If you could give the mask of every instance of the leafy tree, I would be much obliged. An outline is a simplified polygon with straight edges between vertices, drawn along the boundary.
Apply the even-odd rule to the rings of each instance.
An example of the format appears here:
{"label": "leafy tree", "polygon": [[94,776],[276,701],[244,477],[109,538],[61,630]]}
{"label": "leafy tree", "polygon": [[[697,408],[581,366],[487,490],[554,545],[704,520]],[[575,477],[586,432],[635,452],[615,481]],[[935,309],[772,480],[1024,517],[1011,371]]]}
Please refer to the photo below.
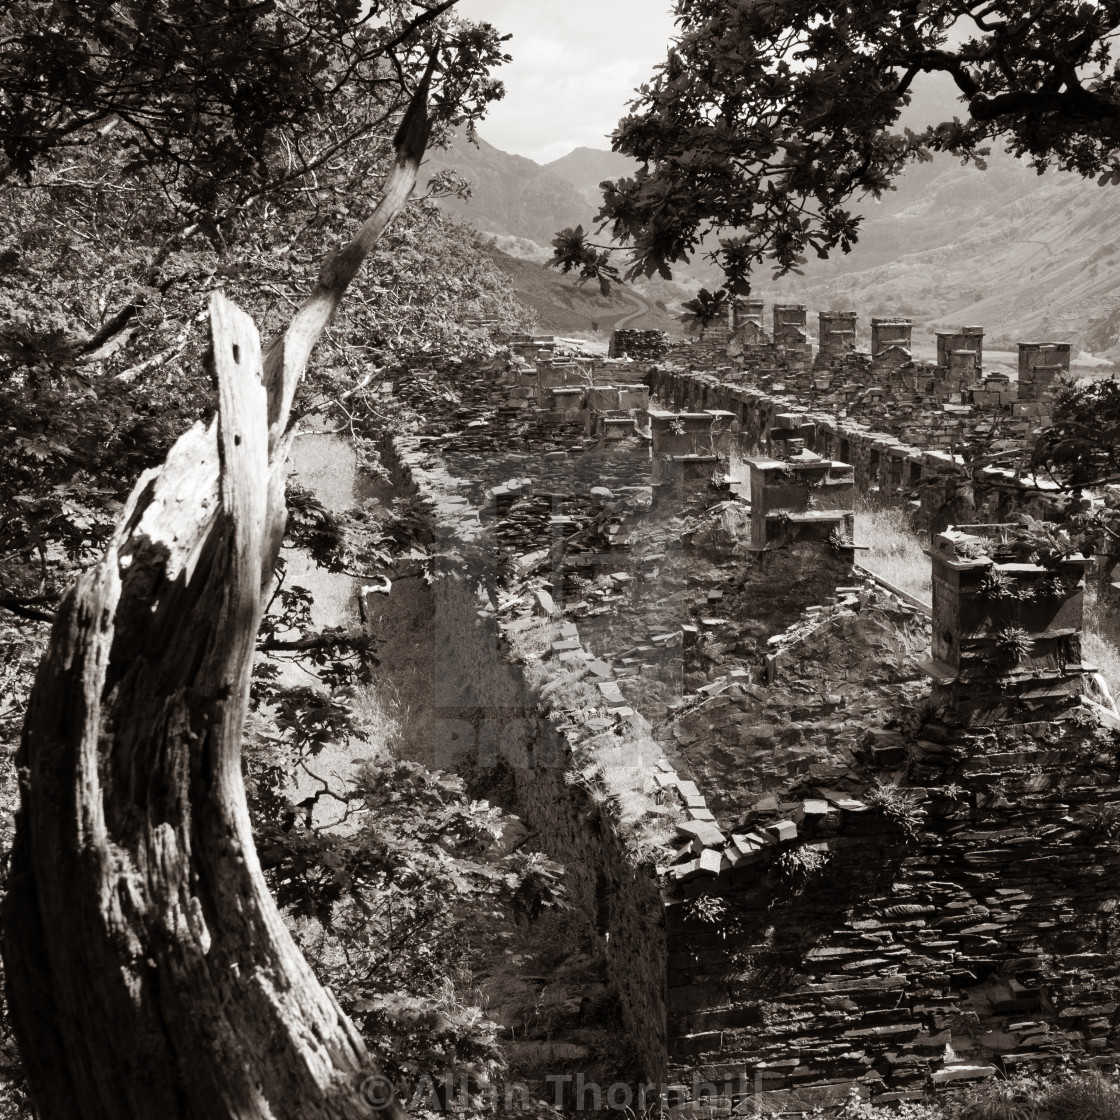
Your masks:
{"label": "leafy tree", "polygon": [[[483,1066],[501,1064],[493,1025],[480,1029],[474,1012],[456,1013],[444,998],[444,985],[478,961],[479,947],[494,942],[496,922],[507,929],[563,902],[558,867],[538,853],[509,848],[502,841],[510,819],[485,801],[470,800],[461,779],[404,761],[363,764],[343,794],[323,786],[300,805],[292,805],[286,784],[273,788],[261,780],[253,807],[262,867],[280,905],[293,916],[299,945],[361,1028],[382,1069],[407,1089],[423,1074],[438,1081],[446,1074],[483,1073]],[[323,828],[313,816],[317,797],[329,798],[343,827]],[[251,773],[268,752],[249,748]]]}
{"label": "leafy tree", "polygon": [[1038,475],[1044,473],[1064,490],[1079,492],[1083,489],[1120,483],[1120,382],[1111,378],[1082,384],[1068,383],[1059,389],[1053,405],[1051,425],[1042,432],[1031,454],[1031,467]]}
{"label": "leafy tree", "polygon": [[583,225],[565,229],[553,240],[554,256],[548,263],[552,267],[559,267],[564,275],[578,268],[579,276],[577,283],[581,284],[589,279],[598,279],[601,295],[609,295],[611,281],[619,279],[619,271],[610,262],[610,253],[608,249],[598,248],[588,245]]}
{"label": "leafy tree", "polygon": [[[354,0],[116,0],[80,0],[62,5],[40,0],[9,6],[0,20],[0,128],[7,165],[0,167],[0,179],[16,173],[29,180],[47,153],[84,147],[111,134],[113,143],[132,153],[127,174],[153,175],[182,212],[217,219],[218,211],[285,188],[322,168],[351,142],[385,128],[410,96],[406,74],[419,72],[425,52],[425,32],[455,6],[456,0],[379,0],[363,5]],[[499,58],[496,33],[486,25],[457,25],[443,41],[440,74],[434,94],[448,125],[473,122],[502,89],[487,71]]]}
{"label": "leafy tree", "polygon": [[[865,195],[879,197],[907,164],[941,150],[981,164],[986,145],[997,140],[1041,170],[1054,166],[1120,184],[1120,75],[1115,56],[1120,4],[1070,1],[1042,4],[1013,0],[927,0],[885,4],[864,0],[838,6],[814,0],[677,1],[678,39],[613,136],[613,147],[643,164],[635,175],[604,185],[603,218],[617,242],[632,246],[630,276],[670,275],[670,265],[693,257],[708,235],[728,232],[712,252],[734,294],[747,294],[751,270],[770,260],[780,273],[799,268],[810,250],[823,257],[838,247],[847,252],[858,236],[859,218],[852,203]],[[897,127],[916,78],[925,72],[949,75],[963,100],[963,119],[931,123],[921,134]],[[557,249],[572,261],[586,259],[584,238]]]}
{"label": "leafy tree", "polygon": [[[3,17],[14,36],[0,51],[0,67],[8,67],[0,103],[23,123],[22,171],[0,184],[0,404],[8,420],[0,437],[0,606],[27,618],[46,620],[72,573],[91,562],[110,532],[136,474],[158,462],[178,432],[212,411],[212,387],[202,371],[204,311],[210,290],[236,283],[242,303],[268,333],[282,329],[286,315],[305,295],[325,238],[356,211],[370,181],[386,174],[395,158],[385,128],[412,79],[407,71],[434,16],[445,38],[434,77],[435,131],[478,114],[500,90],[487,68],[501,57],[494,29],[447,22],[449,5],[377,4],[365,11],[303,2],[274,6],[184,4],[157,6],[71,5],[51,24],[46,5],[8,10]],[[440,214],[430,199],[416,201],[375,249],[345,311],[326,339],[327,352],[302,389],[297,409],[332,409],[347,422],[346,398],[385,354],[397,350],[486,345],[484,337],[455,325],[466,316],[496,316],[520,328],[524,315],[471,230]],[[278,43],[288,43],[296,66],[306,64],[306,113],[297,115],[291,92],[281,88],[271,113],[260,89],[253,109],[262,157],[246,180],[237,161],[206,162],[176,105],[244,66],[288,66]],[[14,43],[30,47],[83,19],[96,21],[109,42],[83,62],[91,72],[41,72]],[[183,26],[181,83],[199,83],[147,101],[150,75],[180,64],[159,54],[161,40],[146,49],[111,33],[121,22],[141,18]],[[166,134],[132,124],[132,102],[148,104]],[[195,173],[210,185],[206,201],[190,186]],[[106,78],[135,71],[136,90]],[[241,40],[222,38],[240,20],[245,23]],[[340,81],[349,67],[357,74],[353,90]],[[233,113],[217,93],[213,114]],[[293,37],[297,25],[305,30],[302,46]],[[47,118],[67,121],[52,132]],[[221,26],[207,31],[208,15]]]}
{"label": "leafy tree", "polygon": [[679,317],[689,330],[698,330],[702,339],[706,328],[726,314],[729,302],[726,292],[720,290],[713,294],[707,289],[702,288],[694,299],[682,303],[684,313]]}
{"label": "leafy tree", "polygon": [[248,236],[275,228],[278,214],[316,201],[333,205],[335,218],[348,214],[339,192],[383,173],[393,131],[436,33],[439,43],[432,88],[434,141],[464,122],[469,128],[504,91],[489,71],[507,59],[495,28],[454,19],[454,0],[272,0],[256,4],[240,0],[82,0],[62,5],[36,0],[0,12],[0,130],[8,163],[0,166],[0,183],[20,210],[19,189],[51,195],[52,209],[82,200],[90,209],[73,223],[33,208],[19,229],[19,242],[0,251],[0,268],[27,267],[20,253],[41,243],[59,220],[72,232],[64,250],[67,265],[98,265],[97,249],[116,236],[132,251],[123,267],[101,270],[93,329],[66,338],[69,350],[79,362],[103,355],[173,279],[175,256],[204,240],[221,253]]}
{"label": "leafy tree", "polygon": [[[214,411],[202,377],[193,375],[166,400],[162,370],[207,361],[222,398],[218,418],[179,437],[165,467],[142,476],[105,556],[62,600],[52,641],[29,702],[20,764],[26,777],[5,904],[4,950],[14,1023],[41,1115],[365,1115],[355,1079],[370,1067],[362,1042],[292,948],[260,877],[238,772],[238,750],[256,628],[282,532],[286,424],[307,357],[362,263],[410,198],[430,130],[462,120],[496,92],[485,72],[498,57],[493,29],[428,28],[451,4],[375,6],[375,17],[419,8],[430,17],[405,27],[398,54],[370,55],[369,81],[388,82],[381,124],[394,124],[393,90],[409,103],[392,147],[367,129],[346,139],[347,85],[330,86],[335,101],[299,118],[283,106],[258,136],[257,161],[281,153],[243,194],[239,161],[199,143],[200,118],[174,136],[179,109],[169,108],[168,135],[153,144],[133,109],[119,101],[82,114],[83,98],[143,83],[144,50],[97,38],[103,24],[147,9],[80,5],[27,9],[50,30],[90,12],[98,48],[68,68],[62,87],[19,84],[17,41],[36,46],[8,13],[3,109],[31,141],[12,150],[13,168],[2,188],[33,214],[38,199],[48,199],[46,218],[2,255],[12,297],[57,307],[53,321],[17,316],[6,334],[0,382],[13,409],[21,513],[8,558],[18,583],[38,561],[36,594],[44,598],[103,541],[128,475],[158,458],[175,428]],[[372,175],[388,170],[381,201],[344,250],[329,255],[309,293],[271,286],[299,309],[253,371],[258,338],[250,320],[217,295],[210,299],[211,341],[192,337],[198,310],[183,294],[240,280],[262,251],[285,271],[323,239],[328,215],[357,209]],[[101,285],[61,294],[34,258],[87,192],[98,203],[66,249],[77,269]],[[208,71],[232,73],[262,45],[282,56],[291,39],[274,29],[260,38],[251,30],[200,47],[197,94],[230,110],[208,83]],[[276,697],[276,727],[282,737],[320,743],[346,712],[316,695]],[[365,651],[339,634],[290,636],[283,626],[263,639],[279,652],[294,642],[335,682],[360,669]],[[177,310],[173,339],[124,355],[148,315]],[[138,100],[160,111],[179,94],[177,61]],[[320,165],[283,153],[287,144],[338,134]],[[234,9],[178,3],[170,8],[187,30]],[[356,5],[337,41],[343,53],[365,36]],[[302,168],[302,188],[257,189],[282,180],[284,163]],[[257,6],[317,20],[323,5]],[[280,607],[295,622],[306,602],[288,588]],[[103,657],[80,637],[91,621],[103,636]],[[98,754],[98,779],[87,783],[74,775]],[[374,538],[350,550],[358,560],[377,559]],[[323,379],[308,391],[342,397],[341,386]],[[78,334],[68,317],[93,319],[91,332]],[[430,61],[419,80],[414,63],[423,50]],[[345,52],[320,72],[342,73]],[[138,163],[121,165],[131,146],[143,153]],[[112,47],[118,67],[99,73]],[[65,164],[60,148],[81,140]],[[136,417],[150,407],[152,431]],[[91,718],[72,720],[75,703]]]}
{"label": "leafy tree", "polygon": [[[0,222],[0,245],[18,246],[19,262],[0,278],[0,305],[8,320],[0,329],[0,404],[7,419],[0,442],[0,607],[45,620],[72,574],[92,561],[108,535],[137,474],[159,460],[179,431],[212,411],[213,390],[200,368],[205,339],[200,322],[210,290],[236,283],[243,302],[268,330],[280,327],[283,314],[304,294],[333,206],[345,206],[358,184],[345,179],[325,183],[324,198],[286,208],[272,207],[272,225],[259,227],[264,203],[239,218],[222,253],[200,238],[179,253],[114,346],[83,354],[76,345],[147,247],[118,236],[111,210],[98,210],[85,191],[79,197],[89,208],[45,190],[18,193],[29,210],[41,203],[38,220],[66,221],[67,234],[51,222],[37,244],[18,237],[19,212]],[[323,355],[301,390],[297,412],[320,411],[348,430],[355,415],[375,406],[380,375],[394,352],[454,348],[464,352],[488,346],[486,335],[458,325],[465,317],[494,317],[516,330],[528,325],[525,314],[471,230],[427,203],[413,203],[375,251],[324,343]],[[61,251],[73,271],[53,266]]]}
{"label": "leafy tree", "polygon": [[[1044,477],[1058,485],[1060,494],[1068,496],[1068,522],[1078,545],[1084,553],[1099,552],[1112,558],[1109,569],[1120,555],[1120,449],[1120,381],[1110,379],[1085,383],[1070,382],[1060,387],[1054,401],[1050,425],[1042,430],[1029,454],[1030,470],[1038,477]],[[1087,490],[1103,494],[1103,500],[1086,508],[1082,500]]]}

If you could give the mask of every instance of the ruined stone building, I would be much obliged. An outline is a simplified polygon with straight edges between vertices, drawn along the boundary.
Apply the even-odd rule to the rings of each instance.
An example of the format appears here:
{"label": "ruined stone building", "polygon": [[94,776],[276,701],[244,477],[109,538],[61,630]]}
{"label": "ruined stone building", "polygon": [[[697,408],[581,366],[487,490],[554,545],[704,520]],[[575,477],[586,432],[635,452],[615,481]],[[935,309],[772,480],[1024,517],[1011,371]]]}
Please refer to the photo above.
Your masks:
{"label": "ruined stone building", "polygon": [[[981,327],[938,335],[936,363],[914,360],[909,320],[873,318],[869,350],[860,346],[855,312],[823,312],[813,333],[803,305],[777,305],[767,332],[761,304],[745,302],[704,345],[671,344],[655,332],[618,332],[608,359],[561,353],[547,336],[511,339],[510,356],[442,370],[457,386],[456,403],[422,402],[428,425],[387,449],[399,479],[429,498],[434,535],[457,550],[436,586],[438,709],[430,732],[449,761],[461,754],[510,768],[520,811],[546,850],[567,865],[571,889],[602,939],[643,1071],[683,1113],[738,1108],[747,1096],[789,1110],[846,1099],[852,1088],[874,1101],[917,1099],[943,1086],[1064,1061],[1112,1065],[1120,1044],[1120,731],[1081,651],[1085,591],[1098,566],[1078,553],[1042,550],[1012,515],[1050,511],[1046,489],[1011,476],[998,462],[976,478],[971,509],[953,505],[960,472],[953,448],[995,424],[1009,456],[1044,422],[1055,383],[1070,366],[1068,344],[1022,343],[1018,381],[984,372]],[[903,506],[931,536],[932,604],[916,600],[861,568],[852,534],[856,501]],[[398,395],[425,392],[402,376]]]}

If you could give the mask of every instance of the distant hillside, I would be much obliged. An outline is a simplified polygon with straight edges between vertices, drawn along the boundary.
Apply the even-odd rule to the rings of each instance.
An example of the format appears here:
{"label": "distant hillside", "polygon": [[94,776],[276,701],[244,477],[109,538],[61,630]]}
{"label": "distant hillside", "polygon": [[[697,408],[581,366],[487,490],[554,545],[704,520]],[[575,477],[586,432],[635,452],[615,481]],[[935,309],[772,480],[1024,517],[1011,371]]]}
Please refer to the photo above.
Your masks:
{"label": "distant hillside", "polygon": [[605,180],[615,180],[633,174],[639,165],[635,160],[612,151],[580,147],[566,155],[546,165],[546,169],[563,178],[574,186],[587,200],[593,208],[592,212],[597,213],[601,204],[600,183]]}
{"label": "distant hillside", "polygon": [[471,183],[472,195],[468,201],[453,199],[443,200],[439,205],[485,233],[506,234],[529,239],[548,246],[560,229],[581,224],[589,226],[596,210],[569,180],[527,158],[504,152],[480,139],[477,147],[458,136],[448,150],[432,152],[423,169],[430,175],[439,170],[452,168]]}
{"label": "distant hillside", "polygon": [[[1102,188],[1070,174],[1038,174],[1004,153],[995,153],[984,172],[945,156],[909,168],[879,203],[866,200],[861,238],[851,254],[807,262],[803,274],[774,282],[764,269],[755,277],[756,294],[772,299],[803,301],[814,311],[843,305],[859,311],[864,331],[872,314],[903,314],[914,318],[921,333],[968,322],[984,325],[992,342],[1052,338],[1100,353],[1120,346],[1120,188]],[[581,147],[545,167],[482,142],[476,147],[459,139],[449,151],[433,153],[427,168],[453,167],[473,184],[471,201],[442,203],[482,232],[499,236],[513,256],[499,261],[524,302],[538,310],[547,329],[588,330],[592,321],[608,324],[644,306],[651,309],[626,325],[679,330],[679,325],[656,301],[674,309],[699,279],[711,285],[703,259],[673,271],[681,284],[657,281],[607,301],[529,260],[547,258],[556,231],[576,224],[591,226],[598,207],[598,182],[627,174],[636,165],[616,153]],[[935,110],[952,111],[952,97]]]}
{"label": "distant hillside", "polygon": [[1039,175],[1007,155],[997,154],[986,171],[964,168],[947,156],[909,170],[880,206],[868,205],[860,241],[849,255],[806,264],[803,276],[758,283],[758,294],[801,300],[817,310],[842,305],[859,311],[865,322],[872,314],[904,314],[930,330],[967,322],[984,325],[993,340],[1061,339],[1098,351],[1117,345],[1120,304],[1120,191],[1066,174]]}
{"label": "distant hillside", "polygon": [[542,331],[610,331],[617,323],[641,329],[680,330],[680,323],[658,303],[673,304],[693,293],[689,289],[659,281],[640,285],[641,291],[621,287],[604,299],[594,283],[577,286],[572,276],[565,277],[541,263],[551,258],[551,242],[560,229],[581,224],[590,228],[598,208],[597,182],[632,169],[632,162],[611,152],[581,148],[545,168],[529,159],[501,151],[480,139],[477,147],[459,136],[448,150],[432,152],[423,169],[429,176],[442,169],[453,169],[472,184],[470,200],[445,199],[439,205],[495,239],[494,262],[510,279],[520,301],[538,312]]}
{"label": "distant hillside", "polygon": [[680,323],[651,299],[629,288],[615,287],[609,297],[600,296],[598,286],[592,282],[577,286],[572,276],[564,277],[556,270],[540,262],[511,256],[493,247],[489,252],[496,266],[507,275],[520,301],[538,312],[540,330],[547,332],[598,331],[607,334],[618,325],[644,329],[657,329],[680,332]]}

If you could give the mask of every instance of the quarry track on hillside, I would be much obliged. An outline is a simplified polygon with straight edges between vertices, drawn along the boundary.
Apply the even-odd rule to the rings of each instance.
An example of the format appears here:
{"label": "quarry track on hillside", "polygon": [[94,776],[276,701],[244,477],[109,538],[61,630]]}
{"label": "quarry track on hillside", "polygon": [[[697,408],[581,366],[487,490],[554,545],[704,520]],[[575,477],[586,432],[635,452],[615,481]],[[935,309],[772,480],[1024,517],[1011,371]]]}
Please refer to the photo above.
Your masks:
{"label": "quarry track on hillside", "polygon": [[644,316],[653,312],[653,306],[637,293],[631,290],[620,288],[620,292],[635,303],[639,309],[617,320],[614,325],[614,330],[625,329]]}

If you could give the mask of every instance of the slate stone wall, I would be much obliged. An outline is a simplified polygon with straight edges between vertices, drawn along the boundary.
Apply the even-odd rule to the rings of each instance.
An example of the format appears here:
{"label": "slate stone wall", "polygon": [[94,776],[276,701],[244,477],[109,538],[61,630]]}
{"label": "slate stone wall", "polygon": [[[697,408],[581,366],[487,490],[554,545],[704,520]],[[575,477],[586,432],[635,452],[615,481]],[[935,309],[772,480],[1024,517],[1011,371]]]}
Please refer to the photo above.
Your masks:
{"label": "slate stone wall", "polygon": [[620,358],[625,355],[635,361],[657,361],[666,354],[669,344],[667,335],[663,332],[655,330],[633,330],[623,329],[612,332],[608,353],[609,358]]}
{"label": "slate stone wall", "polygon": [[[891,810],[867,804],[805,815],[795,842],[772,845],[767,858],[713,878],[678,884],[668,909],[670,1050],[675,1071],[719,1083],[746,1066],[753,1084],[791,1096],[840,1080],[858,1082],[880,1100],[916,1098],[943,1084],[1005,1072],[1046,1069],[1068,1054],[1113,1059],[1120,1046],[1120,931],[1115,884],[1120,865],[1117,736],[1097,728],[1053,725],[947,738],[943,727],[932,725],[906,746],[916,815],[912,834]],[[715,924],[690,916],[689,904],[702,897],[722,899],[727,909]]]}
{"label": "slate stone wall", "polygon": [[[873,429],[855,419],[839,419],[830,413],[808,409],[797,397],[774,394],[725,381],[714,375],[660,367],[650,372],[651,396],[668,408],[700,412],[709,408],[733,412],[739,426],[739,442],[744,452],[766,439],[778,414],[803,413],[805,432],[812,432],[809,448],[822,456],[852,465],[857,492],[870,499],[897,505],[911,505],[922,524],[940,528],[935,519],[949,503],[955,484],[948,469],[949,460],[938,439],[926,446],[913,446],[890,433]],[[989,469],[992,484],[975,486],[975,505],[966,512],[946,513],[947,521],[1002,520],[1014,512],[1026,512],[1042,518],[1052,515],[1046,495],[1023,483],[1018,490],[1007,487],[1007,474]],[[929,484],[941,475],[944,485]]]}
{"label": "slate stone wall", "polygon": [[[509,550],[496,535],[482,533],[478,500],[459,497],[460,481],[448,472],[444,461],[425,452],[413,438],[392,440],[384,452],[401,486],[413,488],[431,500],[432,535],[443,558],[434,581],[433,751],[436,764],[448,768],[464,762],[484,768],[501,767],[512,777],[516,810],[535,835],[541,849],[565,867],[565,886],[572,905],[587,919],[590,936],[600,939],[621,1005],[623,1019],[645,1077],[658,1083],[666,1080],[665,925],[660,883],[652,866],[633,857],[620,830],[591,783],[574,772],[569,745],[547,713],[548,704],[528,686],[520,666],[511,660],[482,587],[494,588]],[[588,463],[594,480],[602,481],[602,462]],[[648,474],[648,460],[639,473]]]}

